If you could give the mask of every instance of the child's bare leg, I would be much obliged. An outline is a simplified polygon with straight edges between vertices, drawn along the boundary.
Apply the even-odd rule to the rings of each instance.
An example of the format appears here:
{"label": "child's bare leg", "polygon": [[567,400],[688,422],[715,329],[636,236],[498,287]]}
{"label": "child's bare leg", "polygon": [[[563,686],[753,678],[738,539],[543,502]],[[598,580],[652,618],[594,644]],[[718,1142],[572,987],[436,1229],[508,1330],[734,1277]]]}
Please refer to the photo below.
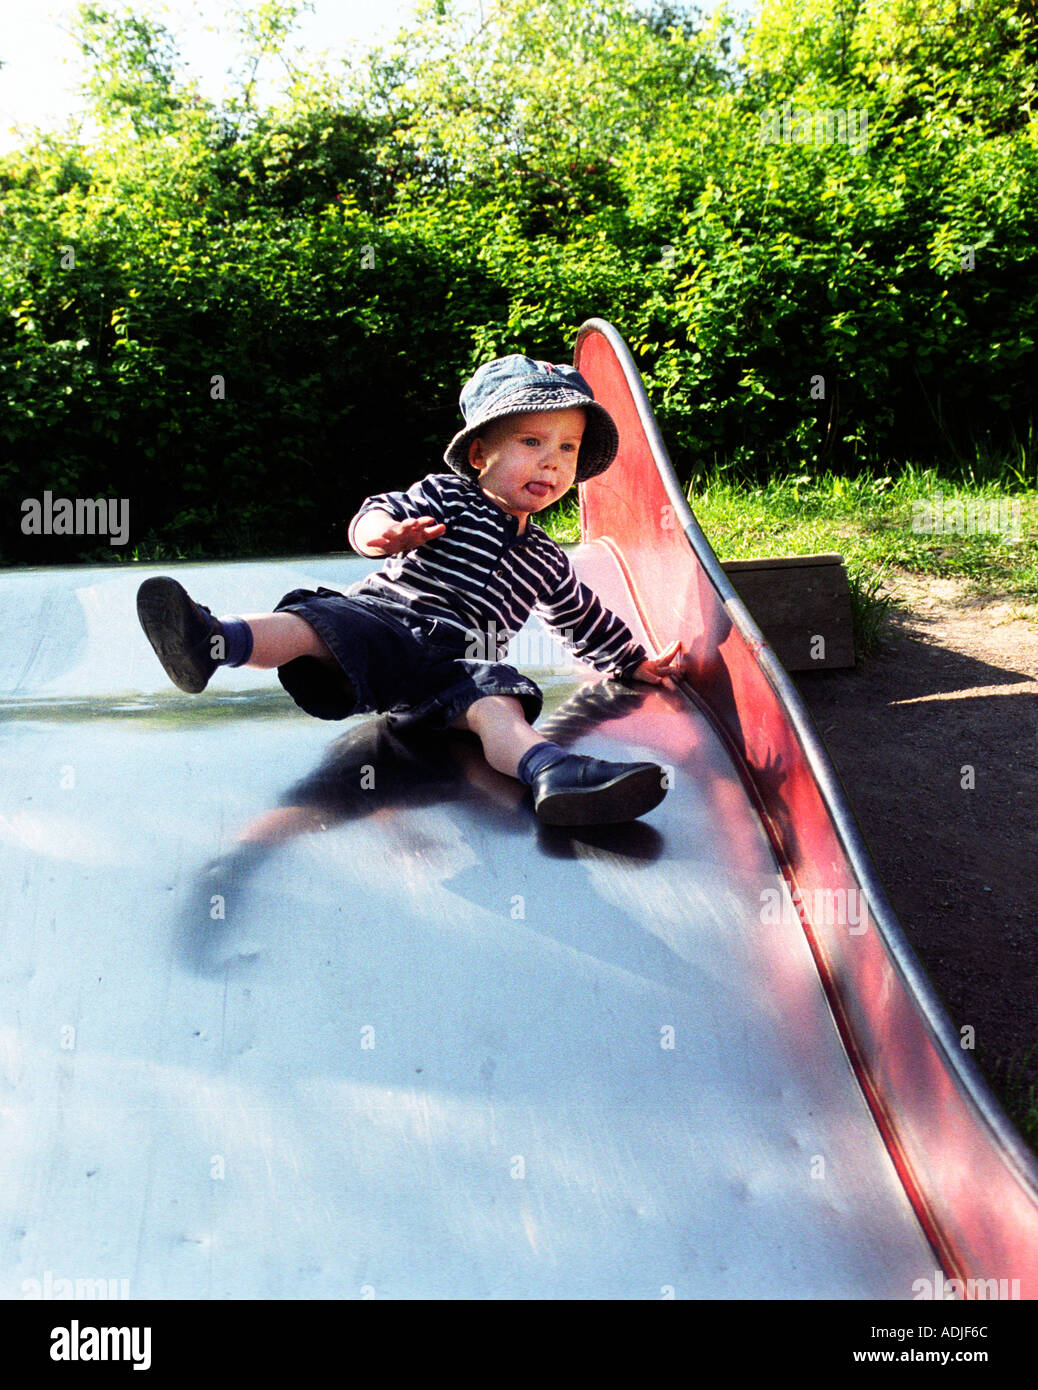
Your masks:
{"label": "child's bare leg", "polygon": [[478,734],[488,763],[500,772],[526,783],[532,789],[535,812],[540,820],[554,825],[591,825],[629,821],[656,807],[665,795],[664,769],[651,762],[615,763],[570,753],[542,736],[527,723],[520,700],[512,696],[487,696],[476,700],[452,725]]}
{"label": "child's bare leg", "polygon": [[546,741],[526,720],[520,701],[516,697],[493,695],[478,699],[453,722],[453,727],[473,732],[480,738],[487,762],[498,771],[515,778],[520,758],[531,748]]}
{"label": "child's bare leg", "polygon": [[209,609],[196,603],[177,580],[168,576],[155,576],[144,581],[138,589],[137,609],[142,628],[171,681],[189,694],[203,691],[219,665],[248,666],[264,669],[285,665],[300,656],[311,656],[330,665],[336,664],[326,644],[303,618],[289,612],[259,614],[244,618],[233,616],[217,618]]}
{"label": "child's bare leg", "polygon": [[313,627],[297,614],[290,612],[249,615],[242,619],[251,629],[253,641],[252,653],[245,664],[250,667],[269,669],[284,665],[300,656],[311,656],[335,665],[335,660],[326,644]]}

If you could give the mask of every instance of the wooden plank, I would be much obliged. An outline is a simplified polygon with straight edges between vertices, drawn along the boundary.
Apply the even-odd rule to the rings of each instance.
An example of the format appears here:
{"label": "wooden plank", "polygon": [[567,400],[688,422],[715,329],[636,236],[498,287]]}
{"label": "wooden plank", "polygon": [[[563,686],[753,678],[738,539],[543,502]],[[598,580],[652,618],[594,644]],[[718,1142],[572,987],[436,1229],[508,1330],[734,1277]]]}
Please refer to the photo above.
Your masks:
{"label": "wooden plank", "polygon": [[843,565],[843,557],[839,554],[818,554],[814,555],[734,560],[724,562],[724,570],[739,572],[757,569],[770,569],[799,568],[807,566]]}

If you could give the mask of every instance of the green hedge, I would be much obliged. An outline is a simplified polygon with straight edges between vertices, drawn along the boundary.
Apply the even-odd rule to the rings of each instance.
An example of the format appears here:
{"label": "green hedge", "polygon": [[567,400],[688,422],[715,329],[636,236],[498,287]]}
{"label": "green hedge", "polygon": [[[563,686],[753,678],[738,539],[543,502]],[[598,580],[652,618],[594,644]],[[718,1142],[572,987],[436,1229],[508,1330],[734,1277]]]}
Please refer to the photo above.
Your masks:
{"label": "green hedge", "polygon": [[1038,125],[1029,115],[1038,47],[1028,6],[997,0],[899,0],[832,11],[817,0],[769,5],[742,36],[724,16],[708,21],[659,5],[647,12],[614,0],[591,12],[572,0],[538,0],[518,15],[497,8],[481,31],[460,42],[461,19],[441,3],[398,45],[371,53],[340,82],[321,71],[302,76],[279,109],[258,113],[243,99],[217,112],[180,80],[168,35],[92,6],[83,21],[105,133],[94,145],[43,137],[0,163],[0,410],[0,560],[19,563],[112,555],[102,540],[22,535],[20,501],[34,495],[130,498],[133,553],[207,555],[286,552],[343,546],[342,525],[363,495],[434,470],[456,425],[459,385],[481,359],[514,349],[565,360],[584,317],[610,317],[633,346],[680,472],[687,478],[720,465],[758,479],[779,467],[858,469],[899,457],[939,463],[1014,450],[1030,471],[1038,297]]}

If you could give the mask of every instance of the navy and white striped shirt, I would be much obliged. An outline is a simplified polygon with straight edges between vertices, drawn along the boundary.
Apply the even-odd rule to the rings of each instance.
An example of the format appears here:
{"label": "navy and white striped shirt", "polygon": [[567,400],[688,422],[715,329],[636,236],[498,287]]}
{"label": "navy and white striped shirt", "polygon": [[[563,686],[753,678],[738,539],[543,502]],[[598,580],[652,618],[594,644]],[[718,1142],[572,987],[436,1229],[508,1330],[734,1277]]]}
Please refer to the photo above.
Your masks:
{"label": "navy and white striped shirt", "polygon": [[373,509],[382,510],[401,521],[429,515],[448,528],[442,535],[410,551],[388,557],[381,570],[351,587],[349,592],[375,595],[457,625],[470,643],[475,635],[485,644],[481,658],[493,661],[533,611],[544,620],[577,657],[620,679],[628,679],[648,654],[617,615],[605,608],[592,590],[579,581],[562,548],[528,518],[524,533],[518,534],[518,520],[491,501],[474,481],[450,473],[429,475],[404,492],[390,492],[366,498],[350,528],[350,544],[357,519]]}

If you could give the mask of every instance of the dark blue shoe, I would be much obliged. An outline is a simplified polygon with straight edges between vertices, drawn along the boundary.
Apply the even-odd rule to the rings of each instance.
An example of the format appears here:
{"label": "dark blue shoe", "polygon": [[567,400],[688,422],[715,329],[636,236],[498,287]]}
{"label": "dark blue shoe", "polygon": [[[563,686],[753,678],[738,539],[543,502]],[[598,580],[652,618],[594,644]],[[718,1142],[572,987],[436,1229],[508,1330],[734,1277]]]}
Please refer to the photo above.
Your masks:
{"label": "dark blue shoe", "polygon": [[652,763],[613,763],[572,753],[562,760],[548,767],[536,777],[532,785],[535,813],[546,824],[566,826],[613,824],[634,820],[656,807],[666,795],[664,768]]}
{"label": "dark blue shoe", "polygon": [[209,609],[195,603],[176,580],[166,577],[156,577],[143,582],[138,590],[137,609],[140,623],[169,678],[180,689],[188,693],[199,693],[204,689],[219,663],[213,656],[213,639],[221,637],[221,628]]}

